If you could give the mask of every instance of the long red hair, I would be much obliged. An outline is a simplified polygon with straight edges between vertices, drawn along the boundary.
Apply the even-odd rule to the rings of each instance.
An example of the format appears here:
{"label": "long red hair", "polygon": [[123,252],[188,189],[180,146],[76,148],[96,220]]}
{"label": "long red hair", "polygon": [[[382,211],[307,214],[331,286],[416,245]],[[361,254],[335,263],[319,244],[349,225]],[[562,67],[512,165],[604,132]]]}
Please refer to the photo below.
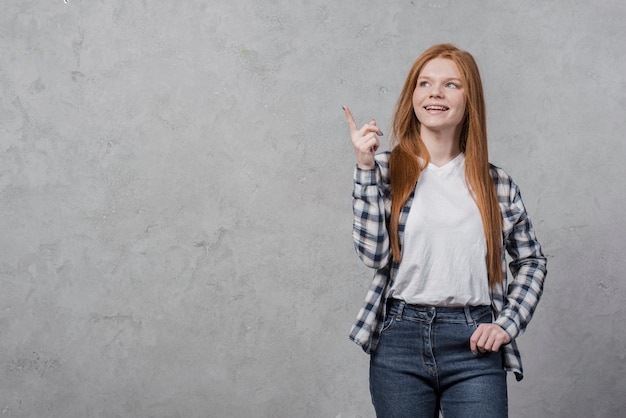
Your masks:
{"label": "long red hair", "polygon": [[486,262],[490,286],[503,280],[501,266],[502,236],[502,219],[498,203],[494,184],[489,172],[489,166],[486,124],[486,110],[483,89],[478,67],[472,55],[450,44],[442,44],[433,46],[424,52],[414,63],[409,73],[397,103],[393,123],[393,147],[390,158],[390,178],[392,194],[390,229],[391,250],[394,261],[398,262],[402,259],[398,233],[398,226],[401,211],[411,194],[422,170],[418,157],[427,162],[430,157],[427,149],[420,136],[420,123],[415,114],[412,100],[418,77],[426,63],[435,58],[451,59],[456,65],[460,73],[466,98],[466,113],[460,136],[460,150],[465,153],[465,177],[481,215],[486,242],[487,252]]}

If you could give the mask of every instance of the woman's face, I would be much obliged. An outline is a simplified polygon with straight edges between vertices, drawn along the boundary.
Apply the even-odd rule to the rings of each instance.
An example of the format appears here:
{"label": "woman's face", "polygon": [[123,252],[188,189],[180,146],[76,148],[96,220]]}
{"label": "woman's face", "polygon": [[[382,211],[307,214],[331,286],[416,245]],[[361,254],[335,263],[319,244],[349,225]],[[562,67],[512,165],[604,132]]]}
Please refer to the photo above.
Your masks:
{"label": "woman's face", "polygon": [[463,82],[457,66],[452,60],[445,58],[434,58],[426,63],[419,74],[416,87],[413,94],[413,105],[415,114],[421,125],[421,131],[428,130],[439,133],[449,132],[458,134],[465,116],[466,106],[466,99]]}

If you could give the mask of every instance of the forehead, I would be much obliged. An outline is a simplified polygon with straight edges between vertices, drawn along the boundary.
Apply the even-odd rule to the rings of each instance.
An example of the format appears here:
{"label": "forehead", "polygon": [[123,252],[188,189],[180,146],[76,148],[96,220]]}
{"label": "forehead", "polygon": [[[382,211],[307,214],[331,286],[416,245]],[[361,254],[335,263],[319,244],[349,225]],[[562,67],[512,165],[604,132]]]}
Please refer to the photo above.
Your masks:
{"label": "forehead", "polygon": [[461,75],[457,66],[455,62],[450,59],[438,57],[431,60],[427,62],[421,70],[419,74],[420,77],[437,78],[456,78],[461,79]]}

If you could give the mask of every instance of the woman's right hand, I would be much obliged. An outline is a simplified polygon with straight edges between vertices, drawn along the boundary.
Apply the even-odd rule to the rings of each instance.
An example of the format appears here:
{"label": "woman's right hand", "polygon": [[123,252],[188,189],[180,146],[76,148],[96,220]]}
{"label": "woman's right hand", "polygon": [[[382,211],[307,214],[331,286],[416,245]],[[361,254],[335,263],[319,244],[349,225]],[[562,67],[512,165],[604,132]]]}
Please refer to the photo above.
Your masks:
{"label": "woman's right hand", "polygon": [[351,138],[357,160],[358,167],[362,169],[371,169],[375,168],[375,154],[379,147],[380,143],[378,137],[383,135],[382,131],[377,127],[375,119],[369,122],[359,129],[348,107],[343,107],[350,131]]}

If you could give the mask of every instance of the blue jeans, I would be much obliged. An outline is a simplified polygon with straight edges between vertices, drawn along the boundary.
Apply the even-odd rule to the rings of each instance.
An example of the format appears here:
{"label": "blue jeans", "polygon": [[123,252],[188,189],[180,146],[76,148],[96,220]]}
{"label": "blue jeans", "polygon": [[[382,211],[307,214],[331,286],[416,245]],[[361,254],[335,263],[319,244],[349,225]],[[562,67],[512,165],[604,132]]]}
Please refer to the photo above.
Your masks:
{"label": "blue jeans", "polygon": [[469,347],[469,339],[479,323],[492,323],[492,312],[489,306],[459,308],[419,307],[389,298],[383,331],[378,345],[370,360],[370,390],[377,417],[382,418],[416,418],[420,417],[437,418],[440,411],[445,418],[503,418],[508,417],[506,376],[500,352],[473,354]]}

